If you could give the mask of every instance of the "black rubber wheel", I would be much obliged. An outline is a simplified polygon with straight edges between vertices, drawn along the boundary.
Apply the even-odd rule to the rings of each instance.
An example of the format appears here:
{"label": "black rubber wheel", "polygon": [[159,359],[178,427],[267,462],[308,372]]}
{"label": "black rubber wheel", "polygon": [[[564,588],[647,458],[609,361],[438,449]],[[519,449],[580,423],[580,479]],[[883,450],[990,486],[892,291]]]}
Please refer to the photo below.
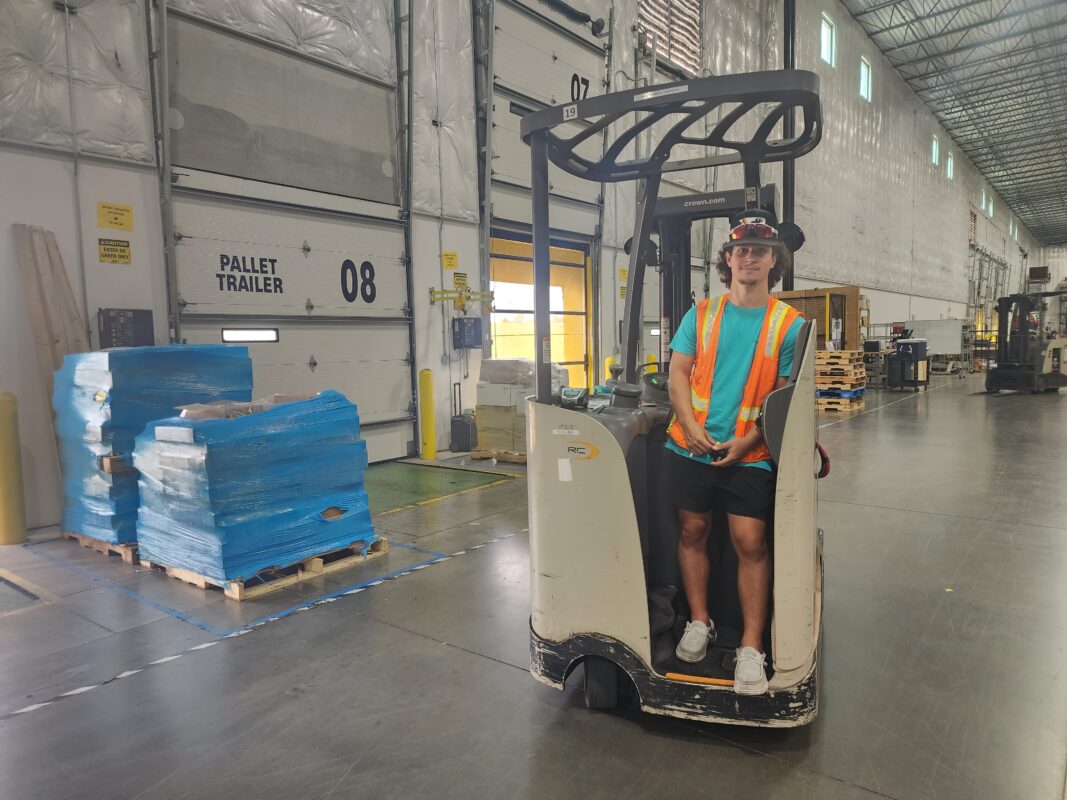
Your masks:
{"label": "black rubber wheel", "polygon": [[609,710],[617,707],[619,698],[618,673],[618,667],[610,660],[595,656],[587,656],[584,661],[585,679],[585,699],[587,707],[592,710]]}

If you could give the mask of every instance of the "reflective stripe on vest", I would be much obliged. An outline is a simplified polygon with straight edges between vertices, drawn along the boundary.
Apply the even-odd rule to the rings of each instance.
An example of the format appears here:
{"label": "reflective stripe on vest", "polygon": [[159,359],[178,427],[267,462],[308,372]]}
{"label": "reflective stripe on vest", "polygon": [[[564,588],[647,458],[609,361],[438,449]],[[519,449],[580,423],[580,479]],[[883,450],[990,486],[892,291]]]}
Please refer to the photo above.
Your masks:
{"label": "reflective stripe on vest", "polygon": [[[788,330],[800,315],[799,311],[772,297],[768,304],[744,389],[735,428],[735,438],[743,436],[750,431],[758,418],[763,401],[776,386],[781,345]],[[713,299],[701,301],[697,307],[697,351],[690,376],[691,400],[695,420],[704,427],[708,415],[721,322],[727,297],[723,295]],[[770,452],[762,440],[741,460],[749,463],[770,459]],[[689,450],[679,422],[675,416],[668,429],[668,434],[679,447]],[[763,348],[757,345],[763,339]]]}

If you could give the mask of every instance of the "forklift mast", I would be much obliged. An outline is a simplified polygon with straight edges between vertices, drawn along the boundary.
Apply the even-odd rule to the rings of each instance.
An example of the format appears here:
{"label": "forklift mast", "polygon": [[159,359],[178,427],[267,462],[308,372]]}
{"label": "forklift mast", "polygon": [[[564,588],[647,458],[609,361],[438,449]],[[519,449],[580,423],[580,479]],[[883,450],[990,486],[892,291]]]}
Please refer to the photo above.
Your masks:
{"label": "forklift mast", "polygon": [[[744,190],[727,191],[675,197],[658,198],[653,225],[660,240],[658,266],[660,277],[660,336],[659,369],[666,370],[670,357],[669,343],[681,320],[693,304],[692,279],[692,223],[705,219],[728,218],[747,209]],[[779,206],[777,188],[772,184],[759,188],[758,207],[776,214]],[[657,252],[649,247],[648,255]]]}
{"label": "forklift mast", "polygon": [[[623,381],[636,385],[645,264],[654,223],[660,212],[658,193],[663,173],[741,164],[744,173],[743,210],[761,207],[760,164],[791,160],[810,152],[819,142],[823,130],[816,73],[790,70],[712,77],[632,89],[539,110],[522,118],[521,137],[531,147],[535,304],[536,402],[552,403],[550,374],[551,346],[549,307],[549,160],[568,173],[597,182],[639,181],[636,221],[630,251],[622,349]],[[652,145],[647,156],[621,161],[622,152],[640,135],[662,122],[670,126]],[[580,155],[576,150],[618,122],[624,129],[597,158]],[[688,299],[686,270],[673,269],[666,306],[677,312]],[[678,228],[667,223],[668,245],[665,249],[674,266],[688,248],[688,237],[679,243]],[[799,132],[789,138],[771,138],[787,116],[794,118],[803,117]],[[720,107],[722,115],[708,133],[695,125]],[[699,158],[673,152],[679,145],[699,148]],[[562,135],[559,125],[580,125],[572,136]],[[674,198],[686,202],[695,198]]]}

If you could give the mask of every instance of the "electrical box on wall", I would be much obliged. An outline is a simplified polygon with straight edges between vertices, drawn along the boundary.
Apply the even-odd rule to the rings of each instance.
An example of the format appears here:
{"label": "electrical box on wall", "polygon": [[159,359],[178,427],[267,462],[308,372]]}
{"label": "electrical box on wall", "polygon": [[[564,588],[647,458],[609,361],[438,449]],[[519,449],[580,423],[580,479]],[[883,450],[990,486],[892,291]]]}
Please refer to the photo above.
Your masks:
{"label": "electrical box on wall", "polygon": [[482,345],[482,317],[457,317],[452,319],[452,339],[453,349],[464,350],[480,349]]}
{"label": "electrical box on wall", "polygon": [[148,309],[119,309],[101,308],[98,312],[98,326],[100,349],[119,347],[150,346],[155,345],[153,318],[153,312]]}

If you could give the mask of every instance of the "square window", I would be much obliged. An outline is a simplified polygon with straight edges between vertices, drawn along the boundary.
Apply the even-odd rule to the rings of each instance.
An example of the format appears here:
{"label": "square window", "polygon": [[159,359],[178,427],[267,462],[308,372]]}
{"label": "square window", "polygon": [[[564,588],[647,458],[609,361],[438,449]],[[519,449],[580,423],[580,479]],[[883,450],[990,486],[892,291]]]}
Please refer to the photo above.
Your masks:
{"label": "square window", "polygon": [[869,102],[871,99],[871,87],[872,73],[870,61],[865,57],[860,57],[860,97]]}
{"label": "square window", "polygon": [[833,67],[836,62],[836,26],[830,17],[824,11],[821,21],[820,56],[823,61]]}
{"label": "square window", "polygon": [[935,134],[932,138],[931,151],[931,157],[933,165],[938,165],[940,160],[939,145],[939,139]]}
{"label": "square window", "polygon": [[952,180],[954,177],[954,157],[952,153],[948,153],[946,156],[946,175],[949,180]]}

